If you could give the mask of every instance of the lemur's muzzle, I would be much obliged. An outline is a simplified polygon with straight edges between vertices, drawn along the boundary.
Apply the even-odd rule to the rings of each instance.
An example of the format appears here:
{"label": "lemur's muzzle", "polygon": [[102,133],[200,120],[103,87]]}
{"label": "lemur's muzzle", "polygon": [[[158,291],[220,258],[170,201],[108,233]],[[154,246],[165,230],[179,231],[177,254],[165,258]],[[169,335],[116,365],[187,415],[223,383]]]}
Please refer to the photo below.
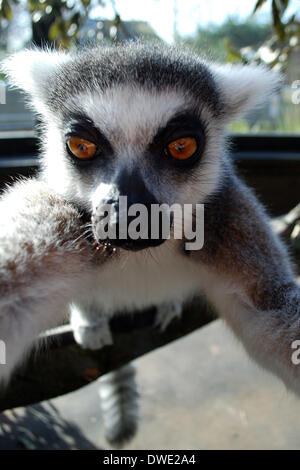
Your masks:
{"label": "lemur's muzzle", "polygon": [[141,177],[137,172],[129,174],[127,171],[123,171],[119,176],[113,190],[96,210],[93,214],[92,219],[94,235],[98,242],[109,242],[110,246],[120,247],[127,250],[135,251],[157,246],[163,243],[168,236],[172,222],[172,215],[163,210],[158,211],[159,203],[146,187]]}

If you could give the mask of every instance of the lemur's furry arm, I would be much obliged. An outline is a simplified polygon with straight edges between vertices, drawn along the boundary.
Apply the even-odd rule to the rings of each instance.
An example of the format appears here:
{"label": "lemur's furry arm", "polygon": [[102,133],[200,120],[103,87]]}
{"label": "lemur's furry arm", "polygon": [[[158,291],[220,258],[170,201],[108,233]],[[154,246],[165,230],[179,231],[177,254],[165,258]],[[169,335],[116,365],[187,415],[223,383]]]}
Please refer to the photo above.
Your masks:
{"label": "lemur's furry arm", "polygon": [[86,241],[79,237],[81,223],[79,213],[62,198],[53,194],[44,183],[30,180],[18,183],[3,195],[0,202],[0,338],[6,344],[6,364],[0,366],[0,382],[8,379],[15,366],[20,362],[40,332],[56,325],[61,321],[71,296],[82,291],[89,274],[90,250]]}
{"label": "lemur's furry arm", "polygon": [[218,194],[207,201],[205,216],[205,243],[203,249],[192,254],[198,262],[203,262],[208,269],[206,280],[206,293],[215,306],[220,315],[224,317],[236,335],[240,338],[248,352],[264,367],[275,373],[283,379],[287,386],[300,394],[300,367],[292,363],[292,342],[300,338],[300,287],[296,282],[286,250],[270,227],[265,212],[250,189],[245,186],[234,174],[231,170]]}

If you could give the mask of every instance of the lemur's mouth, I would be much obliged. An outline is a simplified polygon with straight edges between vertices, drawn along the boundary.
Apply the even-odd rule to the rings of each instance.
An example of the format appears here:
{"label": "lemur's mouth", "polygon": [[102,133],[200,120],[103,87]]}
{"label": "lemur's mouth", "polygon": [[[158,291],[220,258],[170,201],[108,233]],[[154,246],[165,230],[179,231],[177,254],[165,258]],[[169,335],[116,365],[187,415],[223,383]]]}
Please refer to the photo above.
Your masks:
{"label": "lemur's mouth", "polygon": [[152,248],[160,245],[166,241],[166,239],[161,237],[153,239],[151,237],[151,233],[149,233],[149,237],[143,238],[131,238],[127,231],[127,237],[120,237],[119,228],[119,224],[116,225],[116,238],[100,238],[97,229],[97,224],[98,220],[95,215],[84,209],[80,209],[83,230],[85,230],[85,238],[97,247],[95,249],[111,254],[115,252],[116,250],[121,248],[128,251],[140,251],[152,247]]}
{"label": "lemur's mouth", "polygon": [[[151,247],[155,247],[160,245],[166,240],[162,239],[155,240],[147,239],[135,239],[133,240],[129,238],[125,239],[120,239],[108,240],[107,243],[113,248],[121,248],[130,251],[138,251],[146,249]],[[101,242],[100,240],[99,242],[100,244],[105,242],[106,241]]]}
{"label": "lemur's mouth", "polygon": [[105,216],[101,215],[96,211],[91,218],[93,235],[96,241],[100,244],[108,244],[112,247],[118,249],[123,249],[129,251],[138,251],[156,247],[162,244],[168,239],[173,220],[172,213],[165,221],[162,213],[154,221],[150,212],[146,212],[142,218],[130,215],[126,210],[125,214],[118,211],[112,216]]}

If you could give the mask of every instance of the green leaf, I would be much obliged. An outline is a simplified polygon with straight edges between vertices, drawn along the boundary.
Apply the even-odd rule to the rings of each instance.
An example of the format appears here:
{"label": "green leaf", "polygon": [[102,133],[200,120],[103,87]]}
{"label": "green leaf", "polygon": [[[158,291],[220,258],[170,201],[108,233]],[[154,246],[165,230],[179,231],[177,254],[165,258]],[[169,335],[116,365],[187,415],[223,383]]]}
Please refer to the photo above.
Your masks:
{"label": "green leaf", "polygon": [[11,5],[10,5],[8,0],[2,0],[0,14],[1,17],[9,21],[12,19],[13,14],[12,10]]}
{"label": "green leaf", "polygon": [[241,53],[236,49],[231,46],[229,41],[228,38],[224,38],[224,43],[226,48],[227,54],[226,60],[227,62],[236,63],[245,63],[245,60]]}
{"label": "green leaf", "polygon": [[253,13],[254,15],[258,10],[259,9],[260,9],[263,4],[266,3],[267,0],[257,0],[256,4],[254,8]]}
{"label": "green leaf", "polygon": [[49,30],[48,35],[48,36],[51,41],[54,41],[58,36],[60,32],[60,26],[58,22],[53,22]]}
{"label": "green leaf", "polygon": [[284,26],[282,22],[281,21],[281,17],[279,9],[276,0],[272,0],[272,12],[273,22],[274,28],[278,37],[280,41],[284,41],[286,37]]}
{"label": "green leaf", "polygon": [[290,0],[280,0],[281,5],[282,9],[282,12],[285,11],[288,6],[290,2]]}
{"label": "green leaf", "polygon": [[78,25],[80,21],[81,17],[80,13],[79,12],[75,12],[77,13],[74,13],[74,15],[72,15],[70,22],[72,23],[76,23]]}

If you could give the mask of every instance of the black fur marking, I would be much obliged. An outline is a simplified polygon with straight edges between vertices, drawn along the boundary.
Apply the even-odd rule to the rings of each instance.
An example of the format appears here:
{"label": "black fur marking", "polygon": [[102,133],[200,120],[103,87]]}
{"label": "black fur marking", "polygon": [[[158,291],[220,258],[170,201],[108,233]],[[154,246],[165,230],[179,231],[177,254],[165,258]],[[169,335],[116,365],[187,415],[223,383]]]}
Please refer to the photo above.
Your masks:
{"label": "black fur marking", "polygon": [[[63,123],[63,130],[65,137],[67,153],[71,159],[72,162],[81,167],[88,166],[98,157],[103,158],[111,156],[113,153],[113,149],[108,140],[100,130],[96,127],[91,119],[84,115],[72,114],[67,115],[69,116],[65,116]],[[88,160],[81,160],[75,157],[68,147],[67,142],[70,137],[80,137],[96,144],[97,149],[94,157]]]}
{"label": "black fur marking", "polygon": [[66,100],[88,90],[99,89],[103,91],[112,86],[127,84],[136,84],[151,90],[158,90],[177,89],[189,93],[197,101],[208,106],[214,115],[218,115],[223,109],[217,86],[208,68],[202,63],[198,57],[189,53],[181,52],[172,47],[132,43],[119,46],[99,47],[85,50],[75,53],[70,61],[60,66],[55,75],[45,90],[45,98],[49,107],[55,111],[66,109]]}
{"label": "black fur marking", "polygon": [[[160,153],[162,157],[156,161],[161,161],[162,158],[168,161],[166,162],[181,169],[190,169],[198,162],[204,150],[205,144],[205,127],[199,118],[190,114],[182,114],[173,117],[164,128],[160,129],[149,146],[147,151],[158,156]],[[165,150],[170,142],[184,137],[192,137],[196,139],[197,143],[197,149],[194,155],[190,158],[186,160],[177,160],[166,154]]]}

